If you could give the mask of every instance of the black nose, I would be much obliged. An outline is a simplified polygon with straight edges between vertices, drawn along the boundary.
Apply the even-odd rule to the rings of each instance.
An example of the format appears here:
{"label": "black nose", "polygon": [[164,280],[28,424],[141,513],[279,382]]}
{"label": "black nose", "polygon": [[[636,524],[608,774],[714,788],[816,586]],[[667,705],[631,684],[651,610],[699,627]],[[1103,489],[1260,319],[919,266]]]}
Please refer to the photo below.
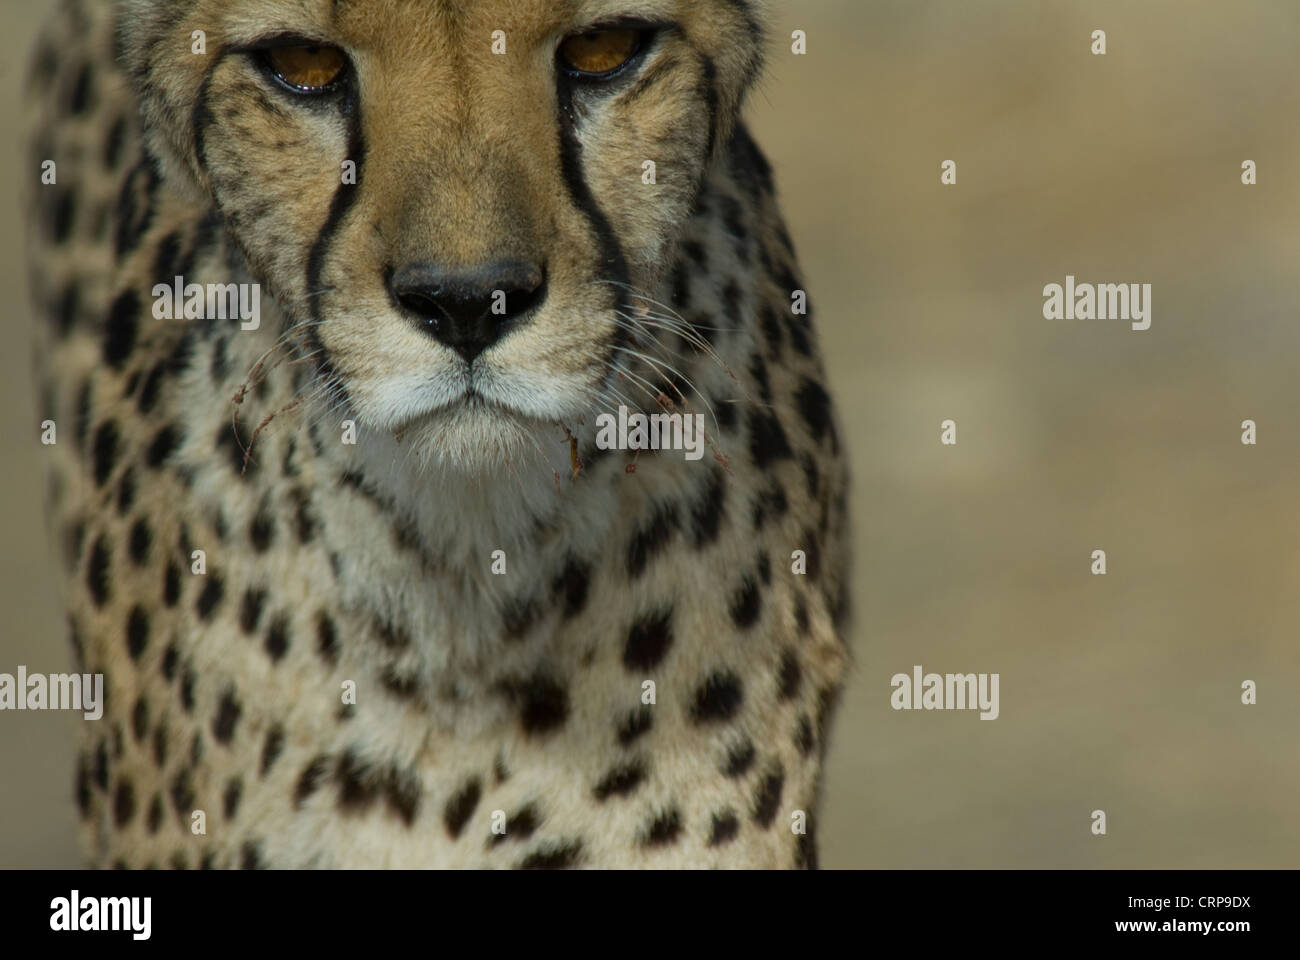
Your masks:
{"label": "black nose", "polygon": [[395,270],[389,279],[391,295],[415,320],[420,328],[471,362],[477,355],[500,339],[513,324],[540,300],[544,277],[540,266],[520,261],[503,261],[469,269],[446,269],[430,263],[413,263]]}

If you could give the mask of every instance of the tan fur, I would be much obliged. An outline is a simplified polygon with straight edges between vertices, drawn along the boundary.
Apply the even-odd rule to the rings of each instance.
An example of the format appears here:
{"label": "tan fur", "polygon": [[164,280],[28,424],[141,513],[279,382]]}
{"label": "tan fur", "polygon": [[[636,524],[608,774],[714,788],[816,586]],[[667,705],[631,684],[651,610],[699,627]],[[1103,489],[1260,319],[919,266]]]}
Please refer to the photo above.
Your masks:
{"label": "tan fur", "polygon": [[[637,16],[672,22],[639,69],[605,94],[578,91],[565,111],[553,56],[564,37],[628,11],[614,0],[256,0],[87,2],[61,8],[35,60],[33,158],[58,161],[59,185],[33,195],[33,284],[43,323],[43,407],[61,431],[50,453],[53,530],[66,547],[70,625],[84,668],[106,673],[107,711],[87,728],[77,781],[91,863],[142,866],[809,866],[828,722],[845,667],[845,473],[808,316],[790,312],[798,275],[764,162],[736,118],[762,54],[756,2],[660,0],[636,5]],[[412,259],[466,267],[511,257],[545,265],[544,304],[473,363],[481,403],[456,400],[465,365],[393,308],[384,270]],[[307,107],[278,89],[234,48],[280,32],[317,38],[348,51],[360,85],[350,108]],[[708,456],[597,451],[595,416],[619,405],[706,414]],[[190,283],[262,283],[262,328],[241,332],[236,321],[155,319],[150,291],[179,270]],[[356,187],[341,186],[341,164],[352,158],[362,172]],[[121,121],[120,159],[109,164],[105,140]],[[84,103],[75,92],[83,64],[94,72]],[[626,266],[625,286],[612,286],[613,250]],[[206,551],[207,574],[190,573],[192,550]],[[340,443],[343,421],[356,421],[358,444]],[[190,53],[192,31],[205,31],[207,54]],[[808,554],[808,574],[792,573],[792,552]],[[507,55],[490,52],[496,29],[506,31]],[[643,161],[656,161],[657,184],[642,184]],[[206,835],[190,832],[194,810],[206,813]],[[344,683],[356,683],[356,706],[341,703]],[[507,573],[491,572],[495,550],[505,551]]]}

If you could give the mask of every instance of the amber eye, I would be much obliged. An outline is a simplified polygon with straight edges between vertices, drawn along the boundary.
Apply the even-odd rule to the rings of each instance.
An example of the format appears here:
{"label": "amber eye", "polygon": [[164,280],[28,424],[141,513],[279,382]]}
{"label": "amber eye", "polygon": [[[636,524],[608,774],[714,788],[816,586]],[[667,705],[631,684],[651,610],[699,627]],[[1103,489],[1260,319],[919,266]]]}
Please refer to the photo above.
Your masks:
{"label": "amber eye", "polygon": [[339,49],[327,46],[294,46],[269,49],[266,55],[271,68],[280,80],[297,90],[308,93],[321,92],[335,82],[342,74],[346,65],[346,59]]}
{"label": "amber eye", "polygon": [[586,77],[596,77],[608,74],[627,63],[638,51],[641,45],[642,31],[628,28],[612,28],[596,30],[570,37],[563,42],[559,49],[559,57],[564,67],[572,73]]}

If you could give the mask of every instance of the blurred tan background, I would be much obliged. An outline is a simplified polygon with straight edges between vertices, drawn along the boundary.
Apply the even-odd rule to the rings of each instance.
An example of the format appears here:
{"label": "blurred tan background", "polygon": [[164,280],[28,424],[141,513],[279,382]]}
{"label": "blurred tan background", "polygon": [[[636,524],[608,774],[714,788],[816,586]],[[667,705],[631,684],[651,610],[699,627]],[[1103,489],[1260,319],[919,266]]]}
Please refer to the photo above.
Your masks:
{"label": "blurred tan background", "polygon": [[[887,0],[772,0],[777,19],[769,71],[749,110],[757,137],[772,158],[811,294],[854,466],[856,666],[834,733],[820,833],[824,867],[1300,867],[1300,512],[1295,499],[1300,470],[1300,275],[1300,5],[1293,0]],[[2,148],[0,277],[11,296],[0,368],[0,530],[0,670],[63,671],[70,661],[53,587],[54,562],[45,540],[17,193],[19,145],[11,134]],[[77,865],[72,783],[75,720],[69,714],[0,713],[0,867]],[[982,722],[974,712],[892,711],[890,677],[917,664],[929,671],[1000,673],[1001,718]],[[1042,287],[1069,274],[1081,282],[1152,283],[1153,322],[1145,333],[1117,320],[1043,320]],[[27,48],[46,3],[5,0],[0,53],[0,129],[14,131]],[[939,445],[940,421],[958,422],[958,445]],[[1092,550],[1107,550],[1108,575],[1090,575]],[[1258,422],[1258,446],[1240,444],[1242,420]],[[807,30],[808,55],[791,56],[789,35]],[[1092,810],[1107,811],[1108,836],[1090,834]],[[1240,704],[1241,681],[1258,682],[1258,705]],[[1108,55],[1090,54],[1092,30],[1106,30]],[[1244,159],[1258,163],[1258,186],[1240,184]],[[942,161],[957,162],[957,185],[940,185]]]}

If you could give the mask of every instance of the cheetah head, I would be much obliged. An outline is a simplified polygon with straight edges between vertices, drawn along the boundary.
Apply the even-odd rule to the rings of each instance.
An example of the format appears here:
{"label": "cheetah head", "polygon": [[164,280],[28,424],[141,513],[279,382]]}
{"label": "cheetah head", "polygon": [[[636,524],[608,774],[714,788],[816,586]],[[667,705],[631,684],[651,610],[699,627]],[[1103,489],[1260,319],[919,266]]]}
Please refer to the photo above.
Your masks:
{"label": "cheetah head", "polygon": [[761,56],[758,0],[123,0],[122,50],[137,85],[150,148],[165,178],[216,210],[265,288],[273,291],[288,321],[286,335],[299,336],[318,366],[317,388],[346,403],[361,427],[409,437],[422,456],[482,468],[554,440],[558,427],[585,422],[607,402],[631,325],[659,280],[716,152],[726,142]]}

